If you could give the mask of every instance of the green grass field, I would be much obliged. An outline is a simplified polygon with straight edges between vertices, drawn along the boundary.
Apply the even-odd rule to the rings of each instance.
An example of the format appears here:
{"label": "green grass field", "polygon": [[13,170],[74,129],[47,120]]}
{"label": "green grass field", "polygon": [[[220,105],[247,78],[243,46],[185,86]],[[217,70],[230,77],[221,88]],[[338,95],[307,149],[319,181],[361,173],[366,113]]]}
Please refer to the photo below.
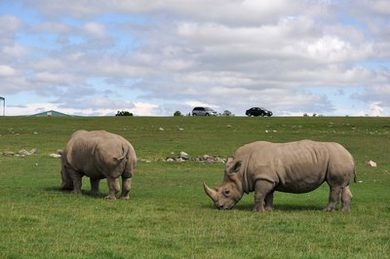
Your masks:
{"label": "green grass field", "polygon": [[[58,118],[2,117],[0,121],[0,152],[37,148],[38,153],[27,157],[0,156],[0,258],[213,258],[390,258],[390,118],[361,118],[347,117],[255,118],[233,117],[202,118],[192,117],[146,117]],[[276,193],[274,200],[275,211],[260,214],[252,212],[253,195],[246,195],[233,210],[219,211],[212,207],[212,203],[203,192],[202,184],[204,180],[211,186],[221,184],[224,164],[210,164],[195,162],[169,163],[162,160],[172,153],[184,151],[193,156],[208,155],[230,156],[240,145],[257,140],[266,140],[278,142],[292,141],[306,138],[323,141],[335,141],[344,145],[354,156],[357,167],[358,183],[352,183],[351,190],[354,194],[350,213],[326,213],[321,210],[327,203],[328,189],[326,183],[315,191],[307,194],[296,194]],[[59,191],[60,177],[59,173],[60,161],[48,155],[63,147],[71,134],[76,129],[103,129],[122,135],[132,143],[140,160],[138,164],[129,201],[109,201],[102,199],[107,191],[106,181],[101,182],[101,195],[92,197],[89,193],[89,180],[84,178],[82,196]],[[366,160],[374,160],[378,165],[377,169],[366,166]]]}

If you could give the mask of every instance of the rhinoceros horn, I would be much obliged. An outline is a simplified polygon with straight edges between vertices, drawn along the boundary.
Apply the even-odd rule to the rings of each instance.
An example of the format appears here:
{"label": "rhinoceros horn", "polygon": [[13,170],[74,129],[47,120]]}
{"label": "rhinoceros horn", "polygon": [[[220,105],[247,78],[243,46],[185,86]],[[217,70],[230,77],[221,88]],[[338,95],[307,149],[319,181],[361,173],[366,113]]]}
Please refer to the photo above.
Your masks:
{"label": "rhinoceros horn", "polygon": [[215,202],[217,199],[217,192],[213,189],[209,188],[206,184],[207,183],[203,183],[204,187],[204,189],[207,195]]}

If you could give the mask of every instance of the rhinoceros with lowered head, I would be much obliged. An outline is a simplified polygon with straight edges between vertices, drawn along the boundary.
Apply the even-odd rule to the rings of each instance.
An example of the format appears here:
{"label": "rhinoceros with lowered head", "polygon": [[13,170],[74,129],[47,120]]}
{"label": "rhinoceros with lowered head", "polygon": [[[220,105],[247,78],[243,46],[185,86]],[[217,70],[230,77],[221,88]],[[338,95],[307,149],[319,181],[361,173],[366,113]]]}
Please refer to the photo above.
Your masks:
{"label": "rhinoceros with lowered head", "polygon": [[129,195],[132,179],[136,164],[136,154],[132,145],[124,138],[118,135],[102,130],[89,131],[79,130],[73,133],[64,150],[60,152],[61,156],[61,174],[62,180],[61,189],[66,190],[72,190],[76,193],[81,193],[82,177],[86,176],[90,178],[91,188],[91,193],[98,193],[99,189],[99,181],[104,178],[107,179],[109,194],[105,197],[108,199],[116,199],[116,195],[120,190],[120,176],[122,179],[122,188],[121,199],[129,199]]}
{"label": "rhinoceros with lowered head", "polygon": [[210,188],[204,182],[204,189],[207,195],[211,198],[218,209],[230,209],[240,200],[244,193],[255,192],[254,199],[254,211],[261,212],[273,209],[273,195],[275,191],[291,193],[304,193],[312,191],[319,187],[324,181],[330,186],[329,201],[324,211],[335,211],[337,202],[341,199],[342,211],[349,211],[352,194],[349,187],[352,176],[355,176],[355,169],[353,157],[342,145],[332,142],[319,142],[307,140],[285,143],[275,143],[260,141],[247,144],[237,149],[232,158],[229,158],[225,166],[224,180],[222,185],[214,189]]}

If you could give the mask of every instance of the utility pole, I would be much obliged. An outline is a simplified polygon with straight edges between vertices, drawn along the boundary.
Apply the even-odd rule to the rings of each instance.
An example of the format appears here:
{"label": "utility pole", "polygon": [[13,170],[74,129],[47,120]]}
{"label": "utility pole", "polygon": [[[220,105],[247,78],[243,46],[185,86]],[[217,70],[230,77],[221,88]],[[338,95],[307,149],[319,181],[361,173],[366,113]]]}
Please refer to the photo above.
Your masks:
{"label": "utility pole", "polygon": [[0,96],[0,100],[3,101],[3,116],[5,116],[5,98]]}

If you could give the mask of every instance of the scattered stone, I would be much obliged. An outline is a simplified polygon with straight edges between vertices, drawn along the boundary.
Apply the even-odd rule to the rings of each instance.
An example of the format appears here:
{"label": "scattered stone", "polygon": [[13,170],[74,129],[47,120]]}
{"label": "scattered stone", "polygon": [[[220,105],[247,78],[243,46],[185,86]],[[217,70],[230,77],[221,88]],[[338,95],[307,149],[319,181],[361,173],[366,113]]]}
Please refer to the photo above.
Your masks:
{"label": "scattered stone", "polygon": [[57,153],[52,153],[48,155],[51,157],[54,158],[61,158],[61,155]]}
{"label": "scattered stone", "polygon": [[225,126],[228,128],[232,128],[232,125],[228,124]]}
{"label": "scattered stone", "polygon": [[159,130],[160,131],[164,131],[164,128],[160,127]]}
{"label": "scattered stone", "polygon": [[213,156],[205,154],[205,155],[198,157],[196,157],[190,160],[201,162],[214,163],[226,163],[226,159],[223,158],[218,156]]}
{"label": "scattered stone", "polygon": [[174,160],[177,162],[182,162],[186,161],[186,160],[180,157]]}
{"label": "scattered stone", "polygon": [[23,157],[30,156],[36,153],[38,149],[34,148],[29,151],[25,149],[22,149],[17,152],[9,151],[7,151],[0,153],[1,155],[6,156]]}
{"label": "scattered stone", "polygon": [[10,151],[6,151],[1,154],[4,156],[13,156],[16,154],[14,152]]}
{"label": "scattered stone", "polygon": [[36,131],[33,132],[34,135],[38,135],[38,132]]}
{"label": "scattered stone", "polygon": [[184,131],[184,129],[180,127],[180,128],[177,129],[180,131]]}
{"label": "scattered stone", "polygon": [[179,155],[179,159],[180,158],[184,160],[188,160],[189,159],[189,155],[186,153],[187,152],[181,151]]}
{"label": "scattered stone", "polygon": [[24,157],[25,156],[30,156],[36,153],[37,150],[34,148],[29,151],[25,150],[27,149],[21,149],[20,152],[19,150],[17,154],[20,156]]}
{"label": "scattered stone", "polygon": [[208,155],[206,154],[202,156],[190,157],[186,152],[182,151],[176,157],[172,152],[170,157],[169,155],[164,161],[169,162],[179,162],[192,161],[196,162],[215,163],[226,163],[226,159],[223,158],[218,156],[214,156]]}
{"label": "scattered stone", "polygon": [[367,160],[367,165],[373,168],[376,168],[377,167],[377,163],[371,160],[369,160],[368,162]]}
{"label": "scattered stone", "polygon": [[146,159],[139,159],[140,162],[150,163],[153,161]]}

